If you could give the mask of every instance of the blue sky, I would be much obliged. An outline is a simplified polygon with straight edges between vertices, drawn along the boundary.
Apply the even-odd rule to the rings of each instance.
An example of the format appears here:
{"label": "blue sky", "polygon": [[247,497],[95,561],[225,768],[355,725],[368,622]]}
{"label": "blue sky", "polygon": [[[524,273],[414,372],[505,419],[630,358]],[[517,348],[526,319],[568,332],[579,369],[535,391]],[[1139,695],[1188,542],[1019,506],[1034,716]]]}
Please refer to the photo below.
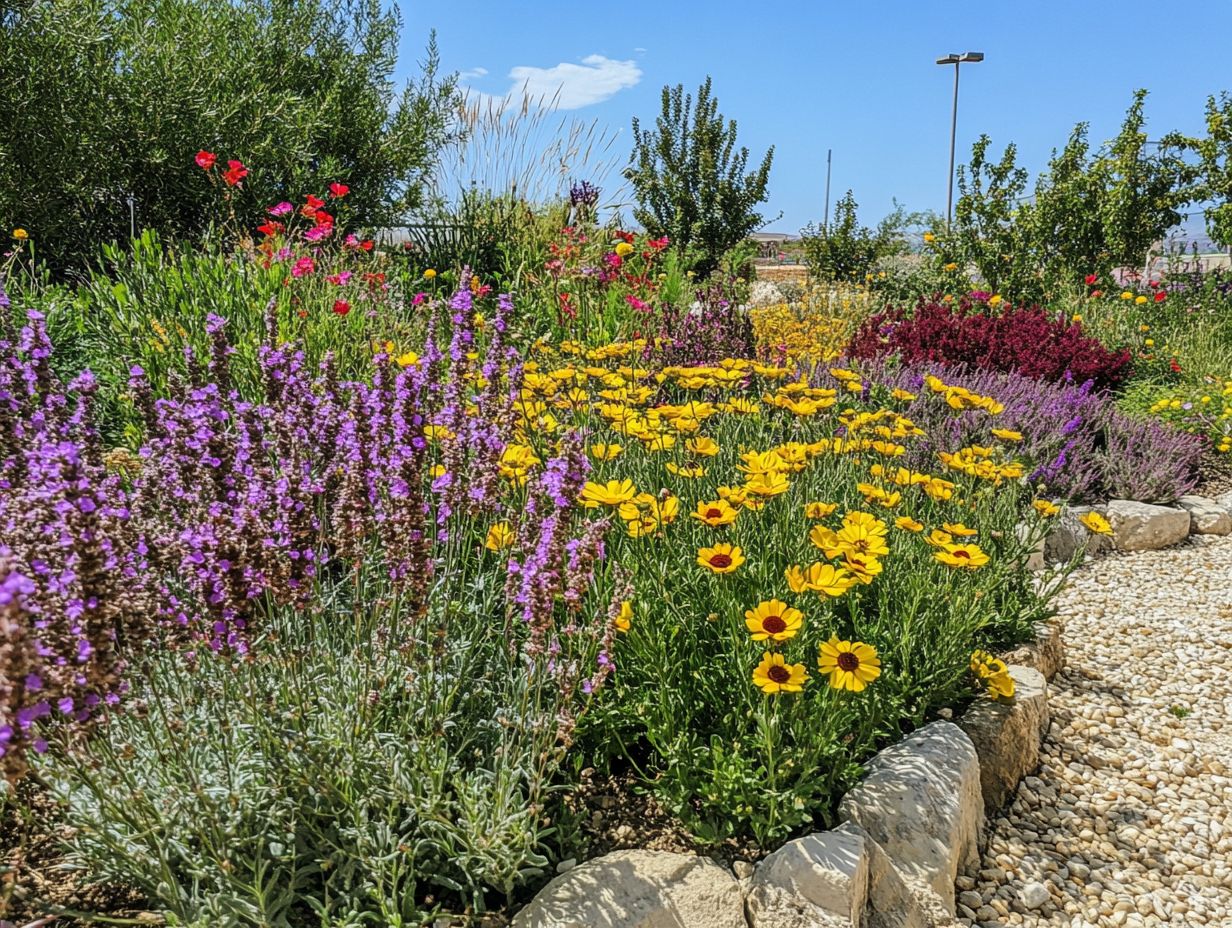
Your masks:
{"label": "blue sky", "polygon": [[1232,5],[1222,0],[1191,9],[1152,2],[913,2],[709,2],[449,0],[431,4],[401,0],[404,26],[400,67],[410,74],[432,27],[436,29],[444,68],[461,73],[473,91],[500,97],[516,87],[561,88],[561,101],[576,116],[620,133],[615,145],[624,154],[631,146],[630,119],[653,124],[662,85],[681,83],[692,89],[709,73],[723,113],[738,120],[740,141],[756,155],[774,144],[767,229],[794,233],[823,211],[826,148],[833,148],[832,203],[850,186],[869,224],[889,210],[894,197],[911,209],[944,210],[953,70],[933,63],[946,52],[984,51],[986,61],[962,68],[958,130],[958,162],[981,132],[991,135],[996,153],[1010,140],[1018,144],[1021,164],[1036,173],[1077,121],[1088,121],[1097,143],[1114,134],[1135,87],[1150,89],[1146,113],[1152,138],[1172,129],[1198,133],[1206,95],[1232,89],[1226,42],[1232,31]]}

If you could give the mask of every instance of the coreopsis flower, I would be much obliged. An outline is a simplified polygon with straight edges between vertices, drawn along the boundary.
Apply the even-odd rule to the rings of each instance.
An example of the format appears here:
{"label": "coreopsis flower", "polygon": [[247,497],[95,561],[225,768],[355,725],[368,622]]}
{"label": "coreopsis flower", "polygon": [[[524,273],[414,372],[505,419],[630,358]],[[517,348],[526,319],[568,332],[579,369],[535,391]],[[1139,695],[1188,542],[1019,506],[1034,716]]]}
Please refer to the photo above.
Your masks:
{"label": "coreopsis flower", "polygon": [[195,163],[202,169],[207,171],[213,167],[216,162],[217,158],[215,153],[203,150],[199,150],[194,159]]}
{"label": "coreopsis flower", "polygon": [[705,476],[707,470],[702,465],[694,463],[692,464],[679,465],[674,462],[668,462],[665,466],[668,471],[674,475],[689,479],[696,479]]}
{"label": "coreopsis flower", "polygon": [[613,621],[614,626],[618,632],[626,633],[630,630],[633,613],[632,604],[627,600],[620,603],[619,611]]}
{"label": "coreopsis flower", "polygon": [[693,518],[710,526],[717,526],[734,524],[740,512],[725,500],[720,499],[716,501],[703,501],[698,503],[695,511],[691,514]]}
{"label": "coreopsis flower", "polygon": [[29,237],[28,231],[24,228],[18,227],[13,230],[12,235],[14,239],[20,242],[26,241]]}
{"label": "coreopsis flower", "polygon": [[934,554],[935,560],[950,567],[964,569],[977,569],[989,563],[989,557],[977,544],[951,544],[943,547]]}
{"label": "coreopsis flower", "polygon": [[803,664],[787,664],[782,654],[767,651],[758,666],[754,669],[752,677],[754,683],[768,696],[782,692],[800,692],[807,678],[807,673]]}
{"label": "coreopsis flower", "polygon": [[1047,500],[1034,500],[1032,504],[1033,508],[1044,518],[1049,518],[1057,516],[1061,511],[1059,506]]}
{"label": "coreopsis flower", "polygon": [[687,450],[693,454],[708,457],[712,457],[718,454],[720,450],[718,444],[708,437],[698,437],[687,440],[686,444]]}
{"label": "coreopsis flower", "polygon": [[917,521],[908,516],[903,516],[895,519],[895,524],[898,528],[915,533],[921,532],[924,527],[923,523]]}
{"label": "coreopsis flower", "polygon": [[902,401],[909,402],[916,399],[917,395],[901,388],[896,388],[891,391],[891,396],[895,399]]}
{"label": "coreopsis flower", "polygon": [[929,544],[935,547],[943,547],[953,542],[953,536],[939,529],[934,529],[925,537],[925,541]]}
{"label": "coreopsis flower", "polygon": [[978,531],[970,528],[960,521],[956,523],[943,523],[943,528],[945,532],[951,535],[959,537],[971,537],[977,535]]}
{"label": "coreopsis flower", "polygon": [[751,475],[744,486],[749,493],[761,497],[772,497],[787,492],[790,487],[790,481],[780,472],[766,472]]}
{"label": "coreopsis flower", "polygon": [[849,553],[844,556],[842,566],[862,584],[870,584],[883,570],[881,563],[876,557]]}
{"label": "coreopsis flower", "polygon": [[1111,525],[1105,517],[1095,511],[1091,511],[1079,517],[1079,522],[1094,534],[1110,536],[1113,532]]}
{"label": "coreopsis flower", "polygon": [[992,429],[991,434],[995,437],[1004,441],[1014,442],[1018,442],[1022,441],[1023,437],[1022,433],[1017,431],[1005,429]]}
{"label": "coreopsis flower", "polygon": [[764,641],[768,639],[777,642],[785,641],[795,636],[802,627],[803,615],[799,610],[789,606],[781,601],[774,599],[767,601],[763,601],[754,609],[746,610],[745,615],[746,626],[754,641]]}
{"label": "coreopsis flower", "polygon": [[816,562],[804,568],[796,565],[789,566],[784,573],[789,587],[794,593],[817,592],[834,599],[846,593],[858,580],[841,567],[837,568],[832,565]]}
{"label": "coreopsis flower", "polygon": [[504,550],[512,545],[516,536],[508,522],[499,522],[490,527],[487,533],[484,547],[493,552]]}
{"label": "coreopsis flower", "polygon": [[595,443],[590,446],[590,450],[591,456],[597,460],[604,461],[615,460],[623,451],[623,446],[612,443]]}
{"label": "coreopsis flower", "polygon": [[825,502],[810,502],[803,505],[806,518],[817,520],[826,518],[835,512],[838,504]]}
{"label": "coreopsis flower", "polygon": [[622,481],[612,480],[605,484],[586,482],[581,495],[581,501],[586,508],[597,508],[601,506],[617,507],[626,502],[633,499],[637,492],[632,480],[627,478]]}
{"label": "coreopsis flower", "polygon": [[819,645],[818,670],[828,677],[829,685],[835,689],[844,689],[854,692],[861,692],[881,674],[880,660],[874,647],[863,642],[842,640],[835,635],[830,640]]}
{"label": "coreopsis flower", "polygon": [[741,566],[746,560],[740,547],[725,543],[720,543],[713,546],[700,548],[698,552],[697,563],[704,568],[716,574],[725,574],[733,572]]}
{"label": "coreopsis flower", "polygon": [[994,698],[1012,698],[1015,691],[1014,681],[1005,663],[984,651],[977,650],[972,653],[970,664],[971,669],[986,687],[988,695]]}

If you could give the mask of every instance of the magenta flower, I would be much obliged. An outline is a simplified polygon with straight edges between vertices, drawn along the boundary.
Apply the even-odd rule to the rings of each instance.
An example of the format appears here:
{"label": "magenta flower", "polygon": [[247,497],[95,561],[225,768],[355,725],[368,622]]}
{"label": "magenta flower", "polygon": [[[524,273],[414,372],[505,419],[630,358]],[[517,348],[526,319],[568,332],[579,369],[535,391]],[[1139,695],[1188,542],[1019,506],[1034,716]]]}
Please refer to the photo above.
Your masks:
{"label": "magenta flower", "polygon": [[288,215],[293,211],[294,207],[290,202],[284,201],[268,209],[269,216],[280,217]]}

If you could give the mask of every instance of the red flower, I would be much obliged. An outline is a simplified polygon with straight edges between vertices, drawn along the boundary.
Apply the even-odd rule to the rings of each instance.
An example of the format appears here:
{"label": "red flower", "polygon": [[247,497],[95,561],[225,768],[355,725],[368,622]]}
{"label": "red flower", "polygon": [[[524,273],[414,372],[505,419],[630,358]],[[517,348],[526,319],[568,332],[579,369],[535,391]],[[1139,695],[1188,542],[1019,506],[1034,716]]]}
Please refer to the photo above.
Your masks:
{"label": "red flower", "polygon": [[1170,361],[1170,369],[1175,373],[1181,373],[1182,369],[1178,362],[1174,357]]}
{"label": "red flower", "polygon": [[1153,281],[1149,281],[1148,286],[1152,289],[1157,289],[1161,286],[1159,281],[1151,280]]}
{"label": "red flower", "polygon": [[332,228],[334,221],[334,217],[330,214],[322,209],[317,209],[314,213],[312,217],[315,223],[319,227]]}
{"label": "red flower", "polygon": [[223,173],[223,180],[230,186],[237,186],[243,178],[247,176],[248,171],[241,161],[231,159],[228,163],[228,170]]}
{"label": "red flower", "polygon": [[201,149],[196,155],[194,160],[197,165],[204,170],[208,170],[214,166],[217,158],[216,154]]}
{"label": "red flower", "polygon": [[1154,295],[1154,302],[1159,303],[1165,301],[1167,297],[1167,292],[1163,290],[1158,290]]}
{"label": "red flower", "polygon": [[1093,285],[1097,282],[1098,278],[1098,274],[1090,274],[1085,277],[1085,283],[1088,285]]}
{"label": "red flower", "polygon": [[313,195],[310,194],[306,196],[306,209],[312,211],[307,214],[309,215],[325,205],[325,201]]}
{"label": "red flower", "polygon": [[350,310],[350,305],[347,301],[339,299],[333,305],[332,310],[336,315],[344,316],[348,314]]}
{"label": "red flower", "polygon": [[657,239],[650,239],[648,242],[649,246],[657,251],[666,247],[669,243],[669,237],[665,235]]}
{"label": "red flower", "polygon": [[283,231],[284,227],[282,223],[271,220],[256,228],[260,232],[264,235],[271,237]]}
{"label": "red flower", "polygon": [[618,231],[615,234],[616,238],[627,243],[632,244],[635,237],[633,233],[622,231]]}
{"label": "red flower", "polygon": [[332,196],[339,198],[345,197],[349,192],[349,187],[343,183],[334,182],[329,185],[329,190]]}
{"label": "red flower", "polygon": [[374,246],[373,240],[363,240],[359,242],[359,247],[366,252],[371,252]]}
{"label": "red flower", "polygon": [[1096,290],[1092,291],[1091,296],[1093,298],[1098,298],[1103,296],[1102,290]]}

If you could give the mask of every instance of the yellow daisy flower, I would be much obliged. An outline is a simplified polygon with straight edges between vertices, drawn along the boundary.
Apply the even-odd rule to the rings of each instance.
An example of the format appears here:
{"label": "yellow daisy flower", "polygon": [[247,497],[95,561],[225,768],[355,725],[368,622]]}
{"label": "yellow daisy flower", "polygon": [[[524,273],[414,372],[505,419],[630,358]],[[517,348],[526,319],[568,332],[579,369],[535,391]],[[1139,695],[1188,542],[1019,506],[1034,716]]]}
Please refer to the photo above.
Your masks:
{"label": "yellow daisy flower", "polygon": [[820,672],[829,677],[829,685],[833,688],[860,692],[881,674],[880,660],[874,647],[861,642],[840,640],[837,636],[832,636],[830,640],[819,645],[818,667]]}
{"label": "yellow daisy flower", "polygon": [[802,626],[803,616],[799,610],[791,607],[779,600],[762,601],[755,609],[745,611],[746,626],[754,641],[772,640],[778,642],[785,641],[795,636]]}
{"label": "yellow daisy flower", "polygon": [[787,664],[782,654],[765,652],[759,666],[754,669],[752,677],[754,683],[768,696],[782,692],[800,692],[808,676],[803,664]]}

